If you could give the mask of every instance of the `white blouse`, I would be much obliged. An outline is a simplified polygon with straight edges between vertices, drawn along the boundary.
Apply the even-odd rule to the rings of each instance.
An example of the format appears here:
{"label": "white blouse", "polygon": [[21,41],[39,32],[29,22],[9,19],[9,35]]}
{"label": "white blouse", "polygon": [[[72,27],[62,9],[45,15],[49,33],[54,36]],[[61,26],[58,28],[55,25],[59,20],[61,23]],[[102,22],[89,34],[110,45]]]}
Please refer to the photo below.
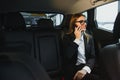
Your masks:
{"label": "white blouse", "polygon": [[[85,64],[86,62],[85,51],[84,38],[82,34],[80,40],[79,39],[75,39],[74,42],[78,45],[79,45],[78,49],[78,53],[76,65],[80,65],[81,63]],[[83,69],[86,70],[89,74],[91,71],[91,70],[88,66],[84,66]]]}

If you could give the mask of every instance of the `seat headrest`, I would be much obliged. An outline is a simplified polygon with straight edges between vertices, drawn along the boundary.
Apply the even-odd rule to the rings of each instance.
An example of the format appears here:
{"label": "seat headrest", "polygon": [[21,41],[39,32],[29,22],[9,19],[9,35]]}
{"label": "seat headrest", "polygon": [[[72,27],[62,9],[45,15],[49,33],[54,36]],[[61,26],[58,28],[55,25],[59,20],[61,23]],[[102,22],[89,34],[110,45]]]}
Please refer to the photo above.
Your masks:
{"label": "seat headrest", "polygon": [[114,39],[118,41],[118,40],[120,37],[120,12],[119,12],[114,23],[113,32]]}
{"label": "seat headrest", "polygon": [[37,21],[37,24],[40,29],[54,29],[53,25],[53,21],[50,19],[41,19]]}
{"label": "seat headrest", "polygon": [[18,12],[14,12],[16,13],[6,13],[4,16],[4,24],[5,30],[24,30],[26,27],[25,22],[23,16]]}

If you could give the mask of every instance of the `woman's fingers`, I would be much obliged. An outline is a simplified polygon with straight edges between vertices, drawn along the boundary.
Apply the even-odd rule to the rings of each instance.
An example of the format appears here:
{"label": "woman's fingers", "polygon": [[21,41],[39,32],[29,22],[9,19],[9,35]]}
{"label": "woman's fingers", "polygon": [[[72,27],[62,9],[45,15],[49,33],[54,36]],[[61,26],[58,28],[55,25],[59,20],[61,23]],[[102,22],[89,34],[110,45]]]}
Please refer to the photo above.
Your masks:
{"label": "woman's fingers", "polygon": [[81,35],[81,27],[75,27],[75,29],[74,33],[76,38],[79,39],[80,39]]}
{"label": "woman's fingers", "polygon": [[81,80],[85,75],[83,71],[81,70],[77,72],[74,77],[73,80]]}
{"label": "woman's fingers", "polygon": [[79,28],[75,27],[75,31],[77,31],[77,29]]}
{"label": "woman's fingers", "polygon": [[78,79],[77,78],[78,73],[76,73],[73,79],[74,80]]}
{"label": "woman's fingers", "polygon": [[81,27],[77,26],[79,27],[75,27],[76,32],[77,31],[81,31]]}

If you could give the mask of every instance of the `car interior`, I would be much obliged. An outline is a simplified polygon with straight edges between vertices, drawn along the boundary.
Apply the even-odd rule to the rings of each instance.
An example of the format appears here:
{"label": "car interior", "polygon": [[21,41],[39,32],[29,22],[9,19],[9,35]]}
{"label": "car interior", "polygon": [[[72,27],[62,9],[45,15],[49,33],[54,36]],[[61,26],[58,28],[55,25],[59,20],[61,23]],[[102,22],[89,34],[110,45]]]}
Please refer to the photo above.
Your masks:
{"label": "car interior", "polygon": [[[120,80],[120,56],[120,43],[119,45],[120,39],[120,1],[118,0],[41,0],[30,1],[28,0],[22,0],[18,1],[14,0],[15,1],[2,0],[0,3],[1,7],[0,8],[0,73],[0,80],[64,80],[64,76],[63,65],[64,62],[63,57],[63,51],[62,42],[64,34],[67,32],[69,25],[70,19],[73,14],[82,13],[86,15],[87,19],[87,29],[94,39],[95,49],[96,58],[96,62],[92,72],[94,74],[100,79],[98,80]],[[110,13],[106,11],[106,15],[102,10],[102,16],[99,17],[98,22],[97,19],[96,20],[99,8],[98,10],[99,7],[106,5],[111,6],[112,3],[117,3],[117,7],[115,4],[115,7],[113,11],[111,9]],[[102,28],[98,28],[101,26],[102,27],[107,26],[104,24],[112,24],[113,29],[110,28],[111,25],[107,25],[108,29],[112,29],[111,30],[107,30]],[[115,19],[114,21],[109,14],[113,13],[114,11],[116,15],[114,18]],[[100,17],[104,17],[105,21],[106,20],[110,22],[106,22],[103,20],[99,20],[103,18]],[[112,22],[107,19],[111,18]]]}

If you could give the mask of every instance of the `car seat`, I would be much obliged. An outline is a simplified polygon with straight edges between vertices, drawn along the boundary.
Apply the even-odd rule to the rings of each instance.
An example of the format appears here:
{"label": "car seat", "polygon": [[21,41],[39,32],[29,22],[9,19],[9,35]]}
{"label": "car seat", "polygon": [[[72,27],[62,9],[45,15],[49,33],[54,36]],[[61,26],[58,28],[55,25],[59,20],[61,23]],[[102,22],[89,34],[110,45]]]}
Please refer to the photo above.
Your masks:
{"label": "car seat", "polygon": [[107,45],[101,50],[99,56],[100,54],[100,60],[101,74],[101,80],[120,80],[120,44],[119,40],[120,36],[120,12],[119,12],[115,22],[114,25],[114,30],[113,31],[115,42],[116,43]]}

